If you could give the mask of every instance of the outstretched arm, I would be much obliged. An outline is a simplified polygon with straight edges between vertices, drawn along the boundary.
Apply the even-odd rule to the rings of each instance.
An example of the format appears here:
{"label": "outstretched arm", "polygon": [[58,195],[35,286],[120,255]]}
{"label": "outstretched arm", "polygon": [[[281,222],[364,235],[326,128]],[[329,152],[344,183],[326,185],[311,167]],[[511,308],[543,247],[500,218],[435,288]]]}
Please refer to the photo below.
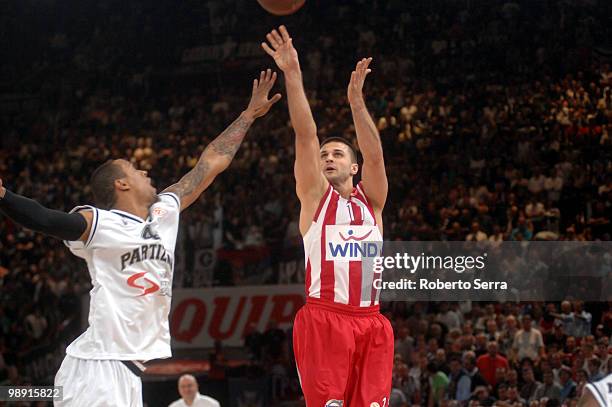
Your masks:
{"label": "outstretched arm", "polygon": [[229,166],[250,127],[255,119],[266,114],[274,103],[282,97],[279,93],[268,99],[268,95],[276,79],[276,73],[268,69],[266,72],[262,71],[259,80],[254,79],[251,100],[246,110],[216,138],[205,148],[194,168],[186,174],[176,183],[167,188],[162,192],[173,192],[179,196],[181,203],[181,210],[187,209],[213,181],[215,177]]}
{"label": "outstretched arm", "polygon": [[355,69],[352,73],[347,93],[355,126],[358,144],[364,160],[362,168],[362,184],[378,217],[382,213],[388,193],[388,185],[380,136],[376,126],[366,107],[363,95],[363,86],[366,77],[371,71],[368,67],[373,58],[365,58],[358,62]]}
{"label": "outstretched arm", "polygon": [[320,148],[316,125],[304,90],[301,70],[297,52],[292,44],[292,40],[285,26],[280,26],[278,31],[273,29],[266,37],[269,43],[261,43],[262,47],[267,54],[274,58],[277,65],[284,73],[290,117],[295,134],[296,157],[294,171],[296,182],[296,191],[302,206],[300,218],[300,228],[302,232],[309,227],[316,208],[327,187],[327,182],[322,173],[320,166]]}
{"label": "outstretched arm", "polygon": [[70,214],[60,211],[49,209],[45,207],[33,200],[7,190],[3,186],[2,179],[0,179],[0,211],[15,222],[31,230],[64,240],[71,241],[81,240],[85,242],[89,234],[93,214],[89,211],[85,211]]}

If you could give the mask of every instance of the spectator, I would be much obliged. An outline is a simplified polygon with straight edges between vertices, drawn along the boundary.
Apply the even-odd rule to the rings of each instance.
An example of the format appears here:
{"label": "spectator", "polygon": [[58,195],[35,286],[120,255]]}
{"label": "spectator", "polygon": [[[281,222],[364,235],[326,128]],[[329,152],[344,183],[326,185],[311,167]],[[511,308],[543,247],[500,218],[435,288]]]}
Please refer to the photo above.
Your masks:
{"label": "spectator", "polygon": [[436,364],[430,361],[427,366],[427,370],[429,377],[428,381],[430,390],[428,398],[428,406],[431,407],[441,404],[440,403],[443,399],[449,384],[449,380],[446,374],[440,370]]}
{"label": "spectator", "polygon": [[[491,406],[495,403],[495,399],[490,396],[488,388],[485,386],[479,386],[475,389],[473,398],[471,400],[475,401],[477,406]],[[472,405],[472,402],[469,404]]]}
{"label": "spectator", "polygon": [[539,359],[542,354],[543,356],[544,350],[543,341],[541,333],[536,329],[532,327],[532,319],[530,315],[526,314],[522,316],[522,329],[519,330],[515,336],[513,345],[513,349],[515,350],[517,358],[521,360],[524,358],[529,358],[534,361]]}
{"label": "spectator", "polygon": [[406,361],[410,360],[410,355],[413,349],[414,339],[410,335],[410,329],[406,326],[402,326],[398,331],[397,337],[394,344],[394,350],[395,354],[401,355],[402,360]]}
{"label": "spectator", "polygon": [[519,330],[517,325],[517,321],[515,315],[509,315],[505,321],[505,326],[501,333],[499,340],[500,346],[500,351],[508,356],[512,352],[512,348],[514,343],[514,339]]}
{"label": "spectator", "polygon": [[460,319],[458,315],[455,311],[450,308],[449,303],[445,302],[441,302],[439,306],[439,312],[437,316],[436,315],[436,320],[440,322],[445,325],[448,330],[456,329],[460,327]]}
{"label": "spectator", "polygon": [[509,365],[506,358],[498,354],[498,343],[495,341],[490,341],[487,347],[488,353],[481,356],[477,359],[477,366],[480,372],[490,386],[494,387],[497,383],[496,373],[498,369],[508,369]]}
{"label": "spectator", "polygon": [[561,387],[553,381],[554,377],[551,371],[543,373],[543,382],[536,390],[533,398],[536,400],[539,400],[543,398],[560,400],[561,396]]}
{"label": "spectator", "polygon": [[476,365],[476,357],[474,351],[466,351],[463,356],[463,367],[465,371],[470,378],[471,386],[471,390],[473,393],[477,386],[487,386],[488,384],[484,378],[479,371],[478,367]]}
{"label": "spectator", "polygon": [[189,374],[183,374],[178,381],[178,390],[181,398],[170,404],[169,407],[220,407],[219,402],[211,397],[205,396],[199,393],[199,387],[196,378]]}
{"label": "spectator", "polygon": [[560,401],[563,402],[568,399],[573,399],[576,395],[576,383],[572,379],[572,370],[568,366],[564,366],[560,369],[559,376],[561,389],[559,395]]}
{"label": "spectator", "polygon": [[46,319],[43,315],[39,307],[35,307],[34,311],[32,313],[28,314],[25,320],[26,325],[28,334],[35,340],[39,340],[43,335],[47,328],[48,324]]}
{"label": "spectator", "polygon": [[518,404],[521,406],[525,406],[527,402],[519,393],[517,386],[511,385],[508,386],[507,395],[507,399],[503,401],[511,405],[515,405]]}
{"label": "spectator", "polygon": [[570,330],[568,334],[576,337],[577,338],[582,338],[588,335],[591,335],[591,327],[592,315],[588,312],[583,309],[583,301],[575,301],[573,305],[572,324]]}
{"label": "spectator", "polygon": [[460,358],[457,356],[452,356],[450,362],[450,369],[448,393],[451,400],[456,400],[461,402],[469,399],[471,395],[471,378],[462,367]]}

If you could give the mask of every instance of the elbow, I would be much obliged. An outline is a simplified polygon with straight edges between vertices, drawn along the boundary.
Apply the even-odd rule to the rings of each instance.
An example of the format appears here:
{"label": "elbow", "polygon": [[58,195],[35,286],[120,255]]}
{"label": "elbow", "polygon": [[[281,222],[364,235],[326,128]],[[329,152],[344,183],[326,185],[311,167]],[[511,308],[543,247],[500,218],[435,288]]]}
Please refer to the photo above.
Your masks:
{"label": "elbow", "polygon": [[206,151],[201,158],[206,165],[208,171],[205,172],[216,175],[226,170],[230,166],[233,157],[228,157],[228,156]]}

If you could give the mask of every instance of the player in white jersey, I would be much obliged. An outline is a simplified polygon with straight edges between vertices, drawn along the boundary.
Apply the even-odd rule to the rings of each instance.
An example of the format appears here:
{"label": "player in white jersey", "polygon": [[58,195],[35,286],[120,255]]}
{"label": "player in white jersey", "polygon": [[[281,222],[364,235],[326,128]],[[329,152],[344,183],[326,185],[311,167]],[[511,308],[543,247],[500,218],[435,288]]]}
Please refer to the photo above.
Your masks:
{"label": "player in white jersey", "polygon": [[280,94],[267,98],[277,76],[268,70],[254,81],[250,103],[237,119],[205,148],[194,168],[173,185],[158,194],[146,172],[136,169],[130,162],[121,159],[109,161],[99,167],[92,175],[91,185],[96,206],[79,206],[68,214],[48,209],[34,201],[6,190],[0,181],[0,211],[21,225],[63,240],[73,253],[86,261],[92,282],[88,329],[68,346],[66,356],[55,378],[55,386],[63,386],[63,400],[56,402],[57,406],[91,407],[98,406],[142,406],[141,373],[147,360],[171,357],[168,316],[170,308],[175,246],[180,212],[190,206],[212,182],[216,176],[228,167],[254,120],[266,114],[272,105],[280,99]]}
{"label": "player in white jersey", "polygon": [[296,191],[301,204],[299,227],[304,240],[307,304],[298,311],[294,326],[294,352],[307,407],[333,406],[368,407],[387,406],[390,397],[393,359],[393,334],[390,323],[379,311],[378,293],[373,286],[374,271],[363,267],[361,250],[373,246],[377,254],[382,238],[382,215],[388,188],[380,136],[365,104],[362,90],[372,58],[365,58],[358,62],[351,76],[347,94],[354,122],[359,148],[363,157],[362,180],[356,187],[352,181],[359,169],[355,152],[349,142],[341,138],[332,138],[319,142],[316,125],[304,91],[298,55],[285,26],[267,34],[268,43],[262,43],[262,47],[275,61],[284,74],[291,120],[295,133],[295,165]]}
{"label": "player in white jersey", "polygon": [[578,403],[578,407],[612,407],[612,372],[599,381],[588,383],[584,388],[583,393]]}

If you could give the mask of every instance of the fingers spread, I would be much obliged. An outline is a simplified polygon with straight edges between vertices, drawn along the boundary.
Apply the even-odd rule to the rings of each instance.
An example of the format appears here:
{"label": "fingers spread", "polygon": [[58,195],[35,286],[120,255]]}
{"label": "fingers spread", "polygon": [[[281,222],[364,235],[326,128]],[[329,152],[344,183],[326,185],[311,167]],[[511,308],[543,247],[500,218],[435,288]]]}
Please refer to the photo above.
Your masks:
{"label": "fingers spread", "polygon": [[283,39],[276,29],[274,29],[271,33],[271,35],[278,44],[281,45],[285,42],[284,41]]}
{"label": "fingers spread", "polygon": [[276,37],[272,33],[268,33],[266,36],[267,39],[275,50],[279,48],[282,42],[283,41],[278,41]]}
{"label": "fingers spread", "polygon": [[288,41],[290,40],[290,36],[285,26],[283,25],[282,24],[279,28],[282,38],[284,41]]}
{"label": "fingers spread", "polygon": [[280,100],[282,96],[280,93],[276,93],[269,101],[269,105],[273,105],[274,104]]}
{"label": "fingers spread", "polygon": [[263,42],[262,41],[261,45],[265,52],[269,55],[273,57],[275,52],[270,47],[267,43]]}

